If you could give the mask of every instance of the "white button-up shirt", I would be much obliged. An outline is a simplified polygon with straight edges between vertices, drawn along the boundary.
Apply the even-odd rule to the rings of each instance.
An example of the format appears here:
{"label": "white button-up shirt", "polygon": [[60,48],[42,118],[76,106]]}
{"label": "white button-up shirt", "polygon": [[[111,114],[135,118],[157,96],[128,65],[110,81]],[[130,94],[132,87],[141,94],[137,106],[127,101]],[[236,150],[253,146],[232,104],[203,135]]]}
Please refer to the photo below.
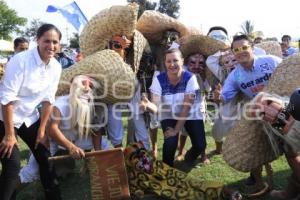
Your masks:
{"label": "white button-up shirt", "polygon": [[[46,65],[40,58],[37,47],[31,50],[19,53],[12,58],[7,65],[3,79],[0,83],[0,105],[6,105],[10,102],[13,102],[13,117],[14,125],[17,129],[24,123],[28,127],[39,119],[39,115],[37,107],[41,102],[47,101],[52,104],[55,100],[55,95],[59,82],[61,71],[61,66],[55,58],[51,58],[50,62]],[[3,121],[2,110],[1,108],[0,116],[0,120]]]}

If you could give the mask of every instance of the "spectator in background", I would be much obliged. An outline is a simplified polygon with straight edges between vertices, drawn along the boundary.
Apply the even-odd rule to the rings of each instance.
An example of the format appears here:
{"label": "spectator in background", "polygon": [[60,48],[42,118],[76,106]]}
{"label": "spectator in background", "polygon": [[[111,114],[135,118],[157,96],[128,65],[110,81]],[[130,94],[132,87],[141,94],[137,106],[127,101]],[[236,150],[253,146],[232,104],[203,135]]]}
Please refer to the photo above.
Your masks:
{"label": "spectator in background", "polygon": [[60,51],[62,52],[56,53],[55,57],[62,66],[62,69],[65,69],[69,67],[75,63],[64,51]]}
{"label": "spectator in background", "polygon": [[79,48],[77,50],[76,48],[76,53],[77,53],[75,58],[75,62],[78,62],[82,60],[83,58],[83,56]]}
{"label": "spectator in background", "polygon": [[15,39],[14,42],[14,48],[15,54],[16,54],[23,51],[28,50],[29,46],[29,41],[23,37],[19,37]]}
{"label": "spectator in background", "polygon": [[19,37],[15,39],[14,42],[14,54],[9,56],[8,57],[8,61],[15,55],[20,52],[28,50],[29,46],[29,42],[26,38],[22,37]]}
{"label": "spectator in background", "polygon": [[230,45],[230,40],[229,40],[227,31],[224,27],[220,26],[214,26],[210,28],[207,34],[208,36],[212,38],[223,42],[228,45]]}
{"label": "spectator in background", "polygon": [[262,43],[263,39],[262,37],[256,37],[254,40],[254,44],[257,44]]}
{"label": "spectator in background", "polygon": [[282,48],[283,54],[283,58],[286,58],[291,55],[298,52],[299,50],[297,48],[290,46],[291,38],[291,36],[289,35],[283,35],[281,39],[282,41],[282,47],[285,47],[283,48]]}

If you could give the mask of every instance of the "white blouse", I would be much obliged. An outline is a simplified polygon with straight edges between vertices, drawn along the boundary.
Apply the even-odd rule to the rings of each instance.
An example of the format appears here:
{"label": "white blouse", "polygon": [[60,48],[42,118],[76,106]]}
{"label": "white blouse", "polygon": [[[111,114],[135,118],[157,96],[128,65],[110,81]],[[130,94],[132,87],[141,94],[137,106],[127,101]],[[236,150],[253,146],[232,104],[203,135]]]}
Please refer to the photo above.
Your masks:
{"label": "white blouse", "polygon": [[[37,107],[41,102],[47,101],[52,104],[55,100],[55,95],[60,78],[61,70],[61,64],[53,57],[47,65],[42,61],[39,55],[37,47],[33,48],[33,49],[19,53],[10,59],[6,67],[5,73],[2,81],[0,84],[0,105],[7,105],[9,102],[13,102],[13,117],[14,125],[17,129],[24,123],[28,127],[34,123],[39,119],[39,115]],[[3,121],[2,110],[1,108],[0,116],[0,120]]]}

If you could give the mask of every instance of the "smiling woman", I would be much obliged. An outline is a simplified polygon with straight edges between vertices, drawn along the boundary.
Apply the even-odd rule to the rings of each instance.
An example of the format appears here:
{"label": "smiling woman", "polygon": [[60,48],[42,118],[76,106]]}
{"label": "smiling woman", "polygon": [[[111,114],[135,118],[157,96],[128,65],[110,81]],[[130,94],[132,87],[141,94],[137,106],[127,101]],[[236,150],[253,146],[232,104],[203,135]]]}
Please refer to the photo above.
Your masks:
{"label": "smiling woman", "polygon": [[37,34],[37,38],[38,52],[42,60],[45,64],[48,64],[51,58],[53,58],[56,52],[58,52],[60,48],[60,42],[62,35],[61,37],[61,33],[54,25],[50,24],[46,24],[42,26],[41,26],[38,31]]}
{"label": "smiling woman", "polygon": [[[41,180],[44,187],[46,199],[60,199],[60,194],[57,183],[54,170],[48,163],[48,158],[51,154],[46,147],[46,141],[45,129],[51,110],[51,104],[54,102],[61,71],[61,65],[55,60],[54,56],[60,45],[61,33],[53,24],[44,24],[37,30],[37,40],[38,46],[28,51],[24,51],[17,54],[12,57],[7,65],[3,79],[0,83],[0,89],[1,93],[0,98],[1,109],[0,116],[0,150],[2,169],[0,180],[0,199],[3,200],[15,199],[18,180],[18,174],[20,170],[20,154],[16,139],[17,135],[25,142],[32,152],[39,164]],[[37,107],[42,103],[41,114],[40,116]]]}

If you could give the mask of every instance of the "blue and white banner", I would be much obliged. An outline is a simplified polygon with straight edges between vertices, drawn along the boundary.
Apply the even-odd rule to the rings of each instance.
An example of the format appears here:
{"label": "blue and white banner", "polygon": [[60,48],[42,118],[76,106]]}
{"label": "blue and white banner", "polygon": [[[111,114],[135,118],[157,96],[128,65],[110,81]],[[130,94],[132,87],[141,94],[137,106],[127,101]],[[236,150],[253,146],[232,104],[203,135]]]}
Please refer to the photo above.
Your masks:
{"label": "blue and white banner", "polygon": [[59,7],[51,5],[48,6],[46,12],[59,12],[66,18],[68,22],[72,24],[77,31],[81,30],[83,26],[87,24],[88,21],[86,17],[81,10],[76,2],[75,1],[63,7]]}

